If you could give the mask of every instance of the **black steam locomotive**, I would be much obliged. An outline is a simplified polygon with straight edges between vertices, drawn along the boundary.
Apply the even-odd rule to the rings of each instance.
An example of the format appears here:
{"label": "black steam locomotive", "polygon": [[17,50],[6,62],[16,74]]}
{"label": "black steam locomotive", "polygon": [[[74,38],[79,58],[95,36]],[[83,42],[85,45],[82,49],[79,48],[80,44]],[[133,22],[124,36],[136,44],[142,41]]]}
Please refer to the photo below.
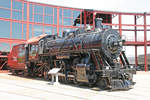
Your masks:
{"label": "black steam locomotive", "polygon": [[135,72],[134,68],[131,68],[125,54],[122,50],[124,42],[117,31],[112,29],[103,29],[102,23],[101,25],[102,20],[98,18],[96,21],[95,30],[81,28],[73,31],[65,31],[63,32],[63,36],[61,38],[54,35],[50,35],[43,38],[39,40],[38,47],[38,63],[42,63],[45,64],[44,67],[44,73],[45,78],[48,78],[47,72],[51,69],[57,67],[61,68],[61,70],[59,76],[59,81],[65,82],[66,83],[73,82],[76,84],[80,84],[85,83],[91,86],[98,86],[103,89],[127,89],[131,88],[134,83],[133,80],[133,75]]}

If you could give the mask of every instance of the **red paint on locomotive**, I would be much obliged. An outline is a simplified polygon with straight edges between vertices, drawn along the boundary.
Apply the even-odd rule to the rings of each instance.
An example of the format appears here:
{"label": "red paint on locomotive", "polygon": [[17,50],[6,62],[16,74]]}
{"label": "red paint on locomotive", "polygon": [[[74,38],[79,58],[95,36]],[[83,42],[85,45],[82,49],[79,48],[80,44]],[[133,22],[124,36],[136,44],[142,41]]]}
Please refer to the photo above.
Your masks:
{"label": "red paint on locomotive", "polygon": [[38,59],[38,43],[40,39],[46,36],[47,36],[47,34],[44,34],[40,35],[40,36],[29,39],[26,43],[22,44],[20,44],[13,46],[13,47],[9,55],[8,56],[8,64],[7,64],[10,68],[12,70],[25,70],[26,68],[25,69],[26,63],[25,57],[26,53],[26,48],[24,47],[28,45],[29,47],[29,60],[34,60]]}
{"label": "red paint on locomotive", "polygon": [[24,70],[25,68],[25,49],[24,45],[26,44],[20,44],[13,46],[13,47],[9,55],[8,56],[8,65],[11,69],[16,70]]}

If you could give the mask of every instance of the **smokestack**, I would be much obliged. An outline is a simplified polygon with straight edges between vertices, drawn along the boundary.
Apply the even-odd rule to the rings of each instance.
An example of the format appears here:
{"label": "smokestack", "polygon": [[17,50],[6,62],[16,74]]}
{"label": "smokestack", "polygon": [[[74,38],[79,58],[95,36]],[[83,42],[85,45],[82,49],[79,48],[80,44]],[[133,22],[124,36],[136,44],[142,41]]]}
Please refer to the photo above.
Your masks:
{"label": "smokestack", "polygon": [[104,19],[101,18],[96,18],[95,21],[95,29],[102,29],[103,28],[102,24],[102,20]]}

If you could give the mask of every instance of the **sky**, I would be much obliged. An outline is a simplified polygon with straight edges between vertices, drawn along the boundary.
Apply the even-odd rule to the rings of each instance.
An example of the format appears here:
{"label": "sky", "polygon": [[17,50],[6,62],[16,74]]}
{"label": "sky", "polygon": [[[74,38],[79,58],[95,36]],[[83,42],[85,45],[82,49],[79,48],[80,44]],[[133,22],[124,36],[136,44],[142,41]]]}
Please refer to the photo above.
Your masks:
{"label": "sky", "polygon": [[150,5],[150,0],[29,0],[27,1],[31,1],[43,3],[56,5],[69,7],[78,8],[88,9],[101,10],[116,11],[131,12],[150,12],[150,8],[149,3]]}

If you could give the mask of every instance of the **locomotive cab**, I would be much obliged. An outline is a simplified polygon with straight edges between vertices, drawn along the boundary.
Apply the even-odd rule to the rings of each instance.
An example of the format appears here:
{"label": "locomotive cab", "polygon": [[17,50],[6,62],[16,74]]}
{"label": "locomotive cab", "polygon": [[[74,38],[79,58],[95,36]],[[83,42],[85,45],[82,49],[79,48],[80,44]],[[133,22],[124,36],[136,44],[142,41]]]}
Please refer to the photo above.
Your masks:
{"label": "locomotive cab", "polygon": [[[27,41],[26,46],[27,44],[26,48],[28,52],[27,51],[28,57],[28,61],[33,61],[34,62],[38,60],[38,54],[39,48],[38,50],[39,46],[39,43],[40,39],[45,38],[43,37],[49,36],[47,34],[43,34],[37,37],[31,38],[31,39]],[[42,42],[41,41],[41,43],[42,43]]]}

